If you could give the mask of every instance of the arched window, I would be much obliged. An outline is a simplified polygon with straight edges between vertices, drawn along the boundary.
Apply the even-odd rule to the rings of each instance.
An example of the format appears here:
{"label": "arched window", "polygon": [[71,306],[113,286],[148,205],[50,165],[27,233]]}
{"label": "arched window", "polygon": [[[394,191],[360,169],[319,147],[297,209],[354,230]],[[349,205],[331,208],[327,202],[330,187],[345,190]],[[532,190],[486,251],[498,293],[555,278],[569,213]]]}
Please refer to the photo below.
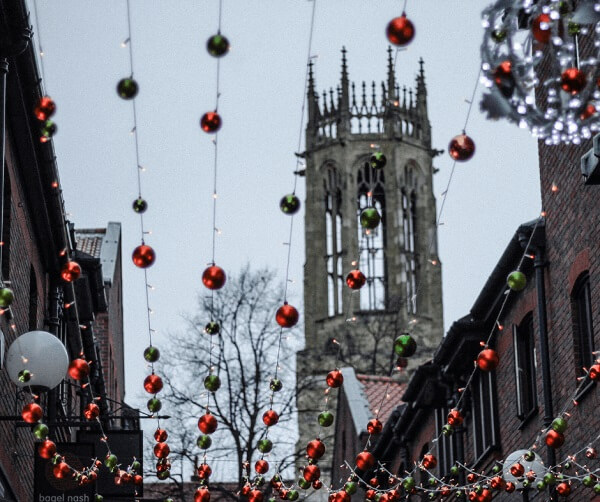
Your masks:
{"label": "arched window", "polygon": [[414,188],[413,169],[405,165],[405,185],[401,190],[402,206],[402,222],[405,264],[406,268],[406,307],[409,314],[417,314],[417,301],[416,297],[417,289],[417,256],[416,247],[417,241],[416,237],[417,221],[416,192]]}
{"label": "arched window", "polygon": [[341,205],[342,199],[341,184],[338,173],[334,167],[330,165],[326,167],[324,183],[325,195],[326,240],[327,246],[326,254],[328,282],[328,316],[334,316],[343,312],[343,299],[342,295],[343,289],[342,250],[342,226]]}
{"label": "arched window", "polygon": [[367,284],[361,289],[360,298],[360,306],[362,310],[384,310],[386,306],[386,271],[385,254],[386,232],[384,177],[383,171],[374,169],[367,161],[359,171],[357,176],[358,196],[358,219],[363,210],[368,207],[375,207],[381,217],[381,221],[378,227],[372,230],[365,230],[358,222],[359,237],[360,268],[367,278]]}

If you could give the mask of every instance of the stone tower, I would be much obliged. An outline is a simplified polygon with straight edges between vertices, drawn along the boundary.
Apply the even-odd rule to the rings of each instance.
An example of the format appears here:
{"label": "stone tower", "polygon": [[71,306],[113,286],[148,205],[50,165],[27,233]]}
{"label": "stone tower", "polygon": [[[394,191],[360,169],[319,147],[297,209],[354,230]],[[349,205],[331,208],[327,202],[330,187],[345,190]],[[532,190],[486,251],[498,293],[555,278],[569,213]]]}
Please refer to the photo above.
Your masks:
{"label": "stone tower", "polygon": [[[388,50],[387,82],[357,85],[349,81],[346,52],[343,48],[341,80],[336,92],[332,89],[320,98],[316,91],[312,64],[309,72],[308,95],[308,120],[306,134],[306,181],[305,226],[306,258],[304,275],[305,349],[297,354],[299,449],[318,435],[325,441],[329,455],[333,449],[333,426],[319,430],[317,416],[325,407],[325,374],[336,367],[351,366],[359,373],[387,375],[396,359],[393,355],[393,341],[402,331],[409,331],[419,344],[417,352],[402,375],[406,378],[412,368],[430,358],[443,333],[441,277],[441,265],[437,254],[436,207],[432,184],[433,173],[432,158],[440,152],[431,148],[431,130],[427,108],[427,94],[422,59],[414,89],[400,88],[395,79],[392,49]],[[367,206],[374,206],[381,216],[381,224],[375,229],[365,233],[359,222],[360,212]],[[358,265],[368,282],[355,294],[346,285],[345,276]],[[384,169],[374,169],[369,162],[374,152],[381,152],[388,158]],[[319,462],[325,483],[329,483],[331,456],[327,455]],[[327,408],[335,414],[337,391],[333,391]]]}

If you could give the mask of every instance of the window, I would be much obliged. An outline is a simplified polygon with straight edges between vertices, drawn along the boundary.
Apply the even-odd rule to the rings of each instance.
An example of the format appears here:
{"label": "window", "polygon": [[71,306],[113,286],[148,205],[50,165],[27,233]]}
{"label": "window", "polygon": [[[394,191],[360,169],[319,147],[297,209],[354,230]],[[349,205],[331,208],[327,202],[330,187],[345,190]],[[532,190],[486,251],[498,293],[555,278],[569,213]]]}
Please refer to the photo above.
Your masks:
{"label": "window", "polygon": [[416,228],[416,196],[413,190],[409,194],[404,187],[401,191],[402,201],[402,221],[405,263],[406,269],[406,302],[407,312],[411,314],[415,314],[417,310],[416,301],[417,283],[416,266],[415,230]]}
{"label": "window", "polygon": [[4,169],[2,182],[4,186],[2,207],[3,213],[0,219],[0,234],[1,238],[0,247],[0,261],[2,280],[9,280],[9,266],[10,244],[11,205],[11,190],[10,181],[8,175],[8,170],[5,165]]}
{"label": "window", "polygon": [[535,337],[534,333],[533,316],[530,312],[518,326],[513,326],[513,342],[515,365],[516,393],[517,415],[521,420],[527,420],[537,409],[536,361]]}
{"label": "window", "polygon": [[384,176],[383,171],[372,168],[368,161],[359,171],[357,179],[358,191],[358,207],[357,222],[361,213],[367,207],[375,207],[382,219],[378,227],[372,230],[365,230],[358,222],[359,237],[360,268],[367,278],[367,284],[360,291],[360,306],[362,310],[384,310],[386,306],[386,269],[385,256],[386,234],[385,207]]}
{"label": "window", "polygon": [[447,418],[449,410],[445,407],[435,409],[436,437],[438,437],[437,448],[438,466],[439,478],[443,477],[449,473],[450,469],[455,463],[455,454],[456,448],[455,444],[456,438],[455,434],[447,436],[442,433],[443,426],[447,424]]}
{"label": "window", "polygon": [[498,436],[497,411],[494,386],[495,374],[492,370],[492,372],[477,372],[471,384],[472,392],[472,424],[473,442],[475,463],[479,462],[490,450],[498,446]]}
{"label": "window", "polygon": [[594,362],[594,336],[592,316],[590,286],[590,280],[589,273],[586,271],[580,275],[575,284],[572,294],[573,319],[574,323],[574,342],[576,373],[577,377],[585,375],[584,368],[589,368]]}
{"label": "window", "polygon": [[329,166],[326,170],[326,177],[324,181],[325,195],[326,238],[327,252],[326,259],[327,263],[328,289],[328,315],[332,316],[343,313],[343,290],[344,280],[342,266],[342,227],[341,204],[342,200],[341,191],[341,183],[337,172],[333,166]]}

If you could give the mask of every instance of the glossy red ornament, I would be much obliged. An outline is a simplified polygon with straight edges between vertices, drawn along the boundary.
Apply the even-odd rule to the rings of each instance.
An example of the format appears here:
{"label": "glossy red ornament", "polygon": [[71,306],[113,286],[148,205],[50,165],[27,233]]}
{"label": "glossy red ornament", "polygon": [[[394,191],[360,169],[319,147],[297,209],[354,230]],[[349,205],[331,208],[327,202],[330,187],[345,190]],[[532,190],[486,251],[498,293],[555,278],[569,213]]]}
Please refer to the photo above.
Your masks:
{"label": "glossy red ornament", "polygon": [[450,142],[448,147],[448,151],[450,155],[454,160],[462,162],[469,160],[474,155],[475,149],[475,145],[473,140],[467,135],[463,133],[454,137]]}
{"label": "glossy red ornament", "polygon": [[600,381],[600,363],[594,363],[590,368],[588,373],[591,380],[596,381]]}
{"label": "glossy red ornament", "polygon": [[328,386],[332,388],[336,388],[340,387],[343,383],[344,379],[343,375],[341,371],[336,369],[329,372],[326,377],[326,382]]}
{"label": "glossy red ornament", "polygon": [[223,269],[215,265],[212,265],[205,269],[202,276],[202,281],[205,287],[212,290],[216,290],[221,289],[224,285],[226,281],[226,275]]}
{"label": "glossy red ornament", "polygon": [[88,403],[84,409],[83,413],[85,418],[90,421],[96,419],[100,414],[100,409],[98,405],[94,403]]}
{"label": "glossy red ornament", "polygon": [[376,495],[376,491],[373,489],[367,489],[365,493],[365,498],[368,500],[374,500]]}
{"label": "glossy red ornament", "polygon": [[370,434],[375,435],[381,433],[383,426],[381,422],[377,419],[374,418],[370,420],[369,421],[367,425],[367,432]]}
{"label": "glossy red ornament", "polygon": [[319,480],[317,480],[312,483],[312,485],[313,489],[317,490],[321,489],[323,485],[321,481]]}
{"label": "glossy red ornament", "polygon": [[556,490],[559,495],[563,497],[567,497],[571,492],[571,487],[569,483],[567,482],[561,482],[556,486]]}
{"label": "glossy red ornament", "polygon": [[211,413],[207,413],[200,417],[198,423],[198,427],[202,433],[207,434],[212,434],[217,429],[218,423],[215,417]]}
{"label": "glossy red ornament", "polygon": [[312,483],[320,478],[321,474],[320,468],[315,464],[311,464],[306,466],[303,471],[303,478],[307,481]]}
{"label": "glossy red ornament", "polygon": [[517,462],[510,467],[510,473],[515,477],[517,478],[522,477],[525,471],[524,466],[520,463]]}
{"label": "glossy red ornament", "polygon": [[157,428],[154,434],[154,439],[158,442],[164,442],[168,439],[168,434],[166,430],[159,428]]}
{"label": "glossy red ornament", "polygon": [[491,502],[493,497],[492,493],[489,489],[485,488],[478,494],[477,502]]}
{"label": "glossy red ornament", "polygon": [[23,407],[21,415],[23,420],[28,423],[35,423],[42,419],[43,413],[41,406],[36,403],[29,403]]}
{"label": "glossy red ornament", "polygon": [[203,487],[199,487],[194,494],[194,502],[210,502],[210,492],[207,488]]}
{"label": "glossy red ornament", "polygon": [[506,492],[511,493],[515,491],[516,487],[514,483],[510,482],[506,482],[505,489]]}
{"label": "glossy red ornament", "polygon": [[469,473],[466,477],[467,481],[470,483],[474,483],[478,478],[478,476],[474,473]]}
{"label": "glossy red ornament", "polygon": [[546,434],[545,441],[548,446],[552,448],[559,448],[563,445],[565,438],[563,434],[552,429],[550,429]]}
{"label": "glossy red ornament", "polygon": [[82,380],[88,376],[90,372],[90,368],[88,363],[84,359],[78,358],[71,361],[68,368],[68,373],[70,377],[76,380]]}
{"label": "glossy red ornament", "polygon": [[205,480],[209,479],[212,474],[212,470],[210,466],[208,464],[204,463],[198,466],[197,470],[197,474],[200,479],[205,479]]}
{"label": "glossy red ornament", "polygon": [[595,448],[591,447],[588,447],[585,452],[585,456],[589,459],[595,459],[597,456],[597,452]]}
{"label": "glossy red ornament", "polygon": [[65,462],[61,462],[54,466],[53,470],[53,474],[55,478],[59,479],[63,479],[70,475],[71,471],[71,470],[70,466],[66,463]]}
{"label": "glossy red ornament", "polygon": [[39,444],[38,449],[38,453],[41,457],[45,459],[49,459],[53,457],[56,453],[57,449],[55,443],[50,440],[44,440]]}
{"label": "glossy red ornament", "polygon": [[252,489],[248,495],[248,498],[249,502],[262,502],[264,498],[264,497],[263,493],[259,490],[258,489],[254,489],[253,491]]}
{"label": "glossy red ornament", "polygon": [[263,459],[259,459],[255,464],[255,471],[260,474],[265,474],[269,469],[269,463],[265,460]]}
{"label": "glossy red ornament", "polygon": [[317,460],[323,456],[325,452],[325,444],[318,439],[310,441],[307,445],[306,451],[308,457],[314,460]]}
{"label": "glossy red ornament", "polygon": [[494,476],[490,481],[490,487],[496,490],[501,490],[504,486],[504,479],[500,476]]}
{"label": "glossy red ornament", "polygon": [[413,24],[406,16],[404,12],[400,17],[396,17],[389,22],[386,29],[386,35],[390,43],[397,46],[405,46],[411,42],[415,35],[415,29]]}
{"label": "glossy red ornament", "polygon": [[512,64],[510,60],[505,60],[496,67],[493,73],[494,81],[498,89],[505,98],[510,98],[514,92],[516,83],[512,71]]}
{"label": "glossy red ornament", "polygon": [[370,452],[364,451],[357,455],[355,462],[356,462],[357,467],[361,470],[365,471],[371,469],[375,464],[375,458]]}
{"label": "glossy red ornament", "polygon": [[215,111],[216,112],[208,112],[203,115],[200,121],[200,124],[203,131],[207,133],[216,133],[221,128],[222,124],[222,120],[219,114]]}
{"label": "glossy red ornament", "polygon": [[595,106],[591,104],[588,104],[585,109],[580,115],[580,120],[585,120],[589,118],[594,115],[597,111]]}
{"label": "glossy red ornament", "polygon": [[44,96],[39,99],[37,106],[34,109],[34,114],[37,119],[41,121],[46,121],[52,116],[53,116],[56,110],[56,105],[52,99],[48,96]]}
{"label": "glossy red ornament", "polygon": [[134,265],[140,268],[147,268],[151,266],[155,261],[156,255],[152,247],[142,244],[134,249],[132,254],[132,258]]}
{"label": "glossy red ornament", "polygon": [[286,328],[290,328],[297,324],[299,318],[299,314],[296,308],[290,305],[287,302],[277,310],[276,315],[276,321],[281,327]]}
{"label": "glossy red ornament", "polygon": [[271,409],[266,411],[263,415],[262,419],[264,424],[268,427],[272,426],[277,424],[279,420],[279,416],[277,412]]}
{"label": "glossy red ornament", "polygon": [[421,463],[422,463],[423,468],[427,469],[431,469],[435,468],[437,464],[437,460],[435,456],[429,453],[424,455]]}
{"label": "glossy red ornament", "polygon": [[564,91],[573,95],[577,94],[585,88],[587,82],[587,78],[584,72],[577,68],[571,67],[573,68],[567,68],[561,75],[561,87]]}
{"label": "glossy red ornament", "polygon": [[448,424],[454,427],[456,427],[460,426],[463,422],[463,417],[460,411],[456,409],[452,409],[448,414],[447,420]]}
{"label": "glossy red ornament", "polygon": [[69,260],[62,266],[60,274],[62,279],[66,282],[74,282],[80,277],[81,273],[81,268],[79,264],[75,261]]}
{"label": "glossy red ornament", "polygon": [[366,282],[366,277],[360,270],[356,269],[355,270],[351,270],[348,274],[346,278],[346,282],[349,288],[353,290],[357,290],[363,287]]}
{"label": "glossy red ornament", "polygon": [[147,392],[151,394],[155,394],[161,391],[163,387],[163,383],[161,377],[155,374],[151,374],[146,377],[144,381],[144,388]]}
{"label": "glossy red ornament", "polygon": [[551,27],[551,17],[547,14],[541,14],[535,18],[532,23],[532,32],[533,36],[538,42],[543,43],[547,43],[550,39],[552,34]]}
{"label": "glossy red ornament", "polygon": [[154,451],[154,455],[158,458],[162,459],[163,458],[167,458],[170,453],[170,449],[169,445],[165,442],[161,442],[163,443],[159,443],[155,444],[153,451]]}
{"label": "glossy red ornament", "polygon": [[496,351],[490,348],[486,348],[479,353],[477,357],[477,365],[481,371],[486,371],[486,372],[494,370],[498,366],[499,362],[499,357]]}

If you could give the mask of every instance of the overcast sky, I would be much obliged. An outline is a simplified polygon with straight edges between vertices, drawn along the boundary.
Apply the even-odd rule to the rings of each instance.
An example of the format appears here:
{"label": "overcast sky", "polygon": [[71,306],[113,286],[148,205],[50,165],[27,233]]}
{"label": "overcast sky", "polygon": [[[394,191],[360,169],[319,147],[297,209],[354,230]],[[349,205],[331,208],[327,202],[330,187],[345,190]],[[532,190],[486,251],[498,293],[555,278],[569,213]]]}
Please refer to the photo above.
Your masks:
{"label": "overcast sky", "polygon": [[[216,61],[205,50],[206,39],[217,30],[217,0],[131,0],[135,77],[140,86],[137,108],[141,164],[147,168],[142,177],[142,191],[150,206],[144,221],[152,232],[146,241],[157,251],[157,262],[149,271],[154,326],[159,332],[156,345],[166,344],[168,332],[182,329],[181,313],[193,311],[201,284],[201,274],[211,256],[211,227],[213,144],[197,123],[202,114],[214,108]],[[127,37],[126,1],[37,0],[46,77],[45,90],[57,102],[55,148],[67,210],[78,228],[105,227],[108,221],[122,222],[127,402],[144,407],[143,379],[147,372],[141,355],[147,339],[143,275],[130,261],[131,251],[140,243],[138,218],[130,207],[137,194],[132,107],[115,95],[116,82],[129,74],[128,51],[120,46]],[[284,272],[289,219],[279,211],[278,200],[292,189],[299,129],[312,2],[304,0],[224,0],[223,32],[232,42],[232,52],[222,59],[220,110],[224,124],[219,137],[219,191],[217,225],[222,231],[217,241],[216,262],[233,273],[249,261],[256,268],[267,265]],[[439,252],[443,267],[444,313],[446,330],[454,320],[466,314],[518,225],[539,216],[540,202],[536,143],[527,132],[506,123],[486,121],[479,112],[477,99],[467,131],[475,139],[477,151],[472,161],[458,165],[449,192],[439,233]],[[396,72],[399,83],[413,86],[420,56],[424,58],[434,148],[446,149],[450,139],[461,132],[478,72],[481,35],[480,11],[487,5],[478,0],[408,0],[407,13],[417,27],[414,42],[399,54]],[[340,49],[346,45],[351,80],[385,80],[388,43],[384,35],[386,22],[401,14],[401,0],[317,0],[313,55],[317,55],[315,71],[318,90],[337,86],[340,73]],[[298,304],[302,299],[303,212],[296,218],[291,255],[291,299]],[[447,153],[436,159],[435,192],[439,205],[453,163]],[[304,201],[303,178],[297,191]]]}

